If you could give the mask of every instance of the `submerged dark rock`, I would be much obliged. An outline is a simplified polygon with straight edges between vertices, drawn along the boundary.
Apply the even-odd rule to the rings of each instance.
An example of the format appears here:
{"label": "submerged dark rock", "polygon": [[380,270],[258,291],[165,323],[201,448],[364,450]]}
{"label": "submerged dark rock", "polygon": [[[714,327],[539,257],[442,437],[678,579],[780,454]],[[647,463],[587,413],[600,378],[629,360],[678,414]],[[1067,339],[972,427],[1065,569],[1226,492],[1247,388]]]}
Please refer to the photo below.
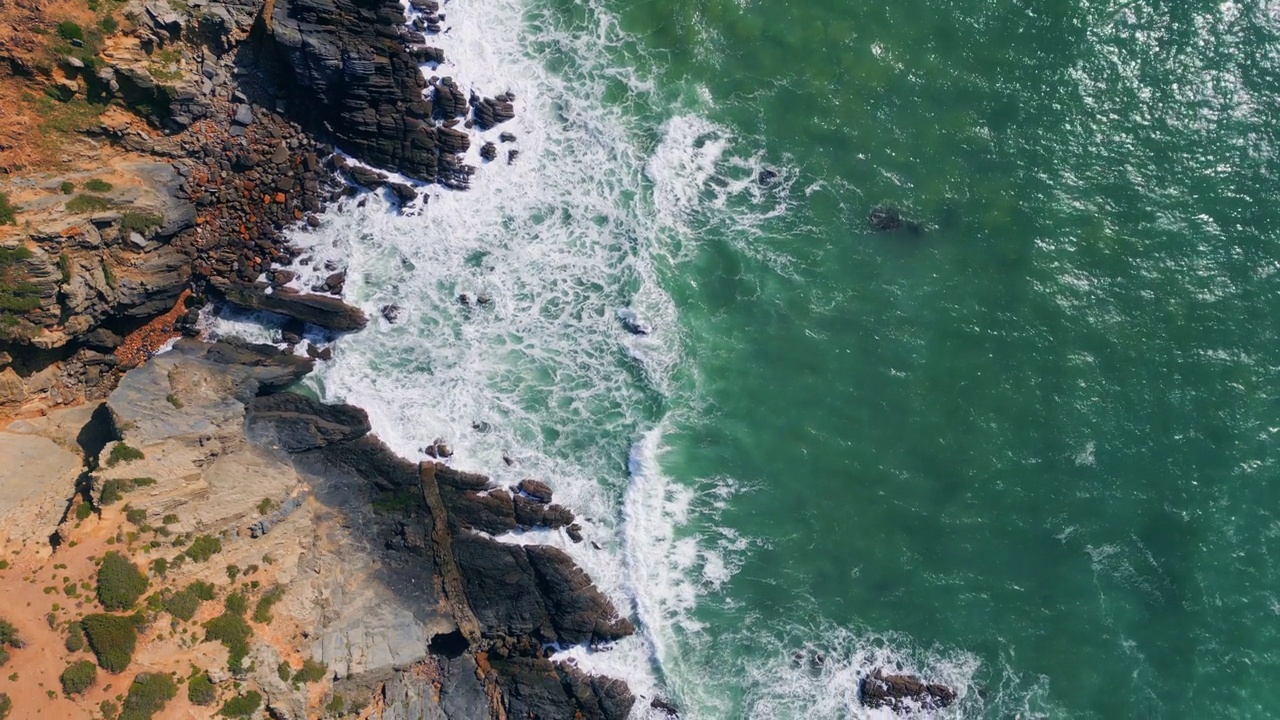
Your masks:
{"label": "submerged dark rock", "polygon": [[654,697],[650,703],[650,707],[654,709],[659,710],[665,713],[670,717],[679,717],[679,711],[677,707],[671,703],[659,697]]}
{"label": "submerged dark rock", "polygon": [[950,687],[936,683],[927,683],[915,676],[899,674],[886,674],[878,668],[861,680],[859,688],[859,699],[864,706],[875,708],[887,708],[899,713],[940,710],[952,704],[957,699],[957,693]]}
{"label": "submerged dark rock", "polygon": [[887,205],[878,205],[868,213],[868,223],[872,230],[880,232],[890,232],[900,230],[905,230],[913,234],[918,234],[922,229],[920,224],[903,218],[900,211],[895,207]]}

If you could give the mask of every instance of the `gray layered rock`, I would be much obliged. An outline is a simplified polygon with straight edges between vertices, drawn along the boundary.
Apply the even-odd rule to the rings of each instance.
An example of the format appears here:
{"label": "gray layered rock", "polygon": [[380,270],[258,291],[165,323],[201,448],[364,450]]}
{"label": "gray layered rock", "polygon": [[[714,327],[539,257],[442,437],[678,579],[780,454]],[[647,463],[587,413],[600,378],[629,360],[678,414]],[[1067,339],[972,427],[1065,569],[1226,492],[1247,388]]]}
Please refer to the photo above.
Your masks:
{"label": "gray layered rock", "polygon": [[265,289],[243,284],[222,282],[217,284],[228,302],[245,309],[272,312],[323,328],[339,332],[360,330],[366,326],[367,318],[361,310],[347,305],[337,298],[324,295],[280,292],[266,293]]}

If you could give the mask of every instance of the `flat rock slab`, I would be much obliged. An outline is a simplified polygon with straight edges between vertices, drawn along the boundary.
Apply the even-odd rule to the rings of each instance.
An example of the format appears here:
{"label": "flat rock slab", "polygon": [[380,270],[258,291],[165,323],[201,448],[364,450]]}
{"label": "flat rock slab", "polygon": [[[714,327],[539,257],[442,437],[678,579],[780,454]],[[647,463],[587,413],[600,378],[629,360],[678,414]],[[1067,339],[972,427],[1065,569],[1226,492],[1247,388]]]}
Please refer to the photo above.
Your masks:
{"label": "flat rock slab", "polygon": [[23,542],[43,542],[54,531],[70,497],[74,491],[76,479],[82,468],[82,458],[47,438],[35,435],[0,432],[0,492],[0,539]]}

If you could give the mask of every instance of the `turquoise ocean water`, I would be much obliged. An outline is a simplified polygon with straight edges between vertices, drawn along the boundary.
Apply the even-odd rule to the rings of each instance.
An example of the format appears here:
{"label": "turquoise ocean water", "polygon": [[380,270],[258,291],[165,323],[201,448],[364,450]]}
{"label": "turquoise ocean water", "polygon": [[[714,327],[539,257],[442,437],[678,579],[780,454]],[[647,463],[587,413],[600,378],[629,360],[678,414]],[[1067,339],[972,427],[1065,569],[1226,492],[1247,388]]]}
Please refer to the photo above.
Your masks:
{"label": "turquoise ocean water", "polygon": [[[610,652],[565,651],[586,668],[626,676],[641,695],[638,717],[654,694],[672,698],[688,718],[858,718],[857,679],[877,666],[900,669],[954,685],[962,697],[945,718],[1265,718],[1280,717],[1280,487],[1277,481],[1280,267],[1277,113],[1280,100],[1280,5],[1257,2],[734,0],[451,0],[442,44],[452,61],[437,69],[487,94],[515,90],[519,117],[497,131],[516,132],[520,158],[483,165],[469,194],[434,190],[425,209],[396,216],[383,202],[339,207],[300,242],[349,264],[348,298],[371,310],[395,301],[408,318],[342,340],[334,362],[313,381],[324,395],[368,407],[377,432],[407,456],[440,435],[458,446],[457,464],[508,481],[541,476],[588,521],[588,544],[544,537],[569,549],[643,630]],[[866,212],[886,202],[925,227],[920,235],[869,233]],[[618,319],[631,308],[654,332],[633,337]],[[492,308],[464,307],[458,293],[492,294]],[[780,174],[767,188],[755,180],[765,167]]]}

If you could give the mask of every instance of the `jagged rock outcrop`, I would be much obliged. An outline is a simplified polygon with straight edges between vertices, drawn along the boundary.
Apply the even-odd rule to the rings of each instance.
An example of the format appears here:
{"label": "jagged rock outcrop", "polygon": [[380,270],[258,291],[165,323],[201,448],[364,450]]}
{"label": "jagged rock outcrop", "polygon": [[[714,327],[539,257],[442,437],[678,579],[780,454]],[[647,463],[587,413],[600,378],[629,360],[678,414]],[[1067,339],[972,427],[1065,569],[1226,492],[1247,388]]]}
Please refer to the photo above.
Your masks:
{"label": "jagged rock outcrop", "polygon": [[432,119],[438,110],[426,96],[427,85],[418,68],[419,61],[408,52],[404,11],[396,0],[281,0],[275,3],[268,25],[270,37],[288,67],[292,84],[291,101],[303,111],[294,116],[313,118],[317,126],[326,127],[343,149],[358,159],[424,181],[465,188],[471,170],[451,155],[454,146],[440,143]]}
{"label": "jagged rock outcrop", "polygon": [[915,676],[900,674],[885,674],[882,669],[877,668],[861,680],[859,687],[859,699],[863,705],[873,708],[887,708],[899,713],[913,713],[923,711],[938,711],[950,705],[957,699],[957,693],[950,687],[937,683],[928,683]]}

